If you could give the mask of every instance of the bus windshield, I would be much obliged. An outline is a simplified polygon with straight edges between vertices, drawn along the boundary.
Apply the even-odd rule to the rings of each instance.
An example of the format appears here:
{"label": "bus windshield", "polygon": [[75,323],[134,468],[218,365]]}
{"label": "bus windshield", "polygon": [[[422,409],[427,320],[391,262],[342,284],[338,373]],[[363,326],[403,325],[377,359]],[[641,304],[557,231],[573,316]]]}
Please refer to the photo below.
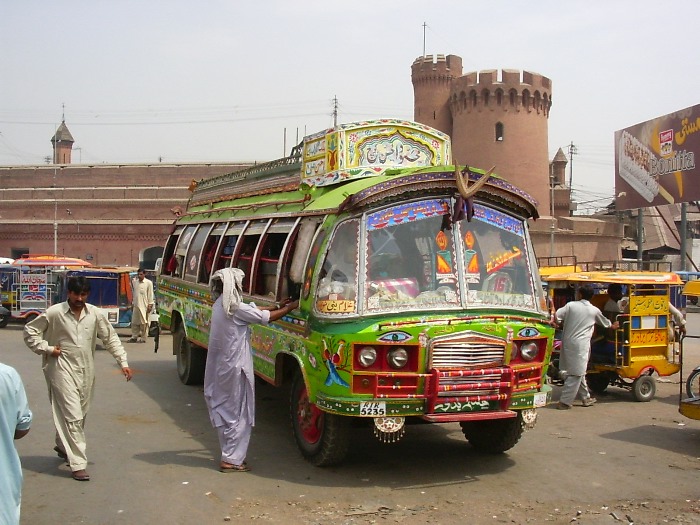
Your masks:
{"label": "bus windshield", "polygon": [[[453,215],[453,202],[448,199],[428,199],[393,206],[367,214],[362,222],[355,218],[341,223],[334,233],[324,262],[317,300],[323,314],[370,314],[399,309],[403,311],[459,309],[469,307],[537,309],[541,301],[540,286],[534,286],[533,253],[527,248],[526,229],[524,222],[500,211],[479,204],[475,205],[471,217]],[[365,236],[359,235],[363,223]],[[362,298],[356,297],[362,289]]]}

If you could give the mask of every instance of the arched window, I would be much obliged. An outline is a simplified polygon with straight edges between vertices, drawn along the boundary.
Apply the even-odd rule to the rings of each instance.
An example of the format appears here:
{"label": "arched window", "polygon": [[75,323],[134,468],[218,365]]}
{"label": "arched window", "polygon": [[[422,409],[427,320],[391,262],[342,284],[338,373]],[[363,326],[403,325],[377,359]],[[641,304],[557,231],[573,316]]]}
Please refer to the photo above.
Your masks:
{"label": "arched window", "polygon": [[530,97],[530,93],[528,90],[524,90],[522,96],[522,103],[525,109],[530,109],[530,104],[531,102]]}
{"label": "arched window", "polygon": [[497,89],[496,92],[496,104],[499,106],[501,106],[503,101],[503,90],[501,89]]}
{"label": "arched window", "polygon": [[509,92],[509,102],[512,107],[516,106],[517,95],[517,91],[515,89],[511,89]]}
{"label": "arched window", "polygon": [[471,90],[469,96],[470,102],[470,106],[473,108],[475,108],[477,103],[477,94],[475,90]]}
{"label": "arched window", "polygon": [[489,104],[490,93],[488,89],[484,89],[483,91],[482,89],[482,96],[483,104],[486,108]]}
{"label": "arched window", "polygon": [[463,111],[467,109],[467,99],[466,92],[462,91],[459,96],[459,103],[458,107]]}
{"label": "arched window", "polygon": [[535,110],[539,113],[540,112],[542,107],[541,104],[541,96],[539,91],[535,91],[534,96],[534,106]]}
{"label": "arched window", "polygon": [[495,140],[498,142],[502,142],[504,139],[504,126],[502,122],[497,122],[495,126]]}

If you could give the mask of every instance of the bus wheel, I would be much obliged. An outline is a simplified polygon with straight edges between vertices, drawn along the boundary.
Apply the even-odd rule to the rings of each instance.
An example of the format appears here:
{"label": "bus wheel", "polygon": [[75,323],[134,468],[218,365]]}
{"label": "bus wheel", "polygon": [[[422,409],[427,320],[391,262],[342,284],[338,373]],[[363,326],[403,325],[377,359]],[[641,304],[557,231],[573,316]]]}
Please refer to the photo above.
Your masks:
{"label": "bus wheel", "polygon": [[519,440],[523,433],[524,427],[522,413],[518,411],[517,416],[512,418],[490,420],[472,421],[461,422],[460,424],[463,434],[472,446],[479,451],[496,454],[505,452],[514,446]]}
{"label": "bus wheel", "polygon": [[186,336],[183,323],[180,321],[172,338],[174,347],[173,349],[177,359],[177,370],[179,378],[183,384],[190,385],[201,384],[204,379],[204,374],[206,363],[206,355],[203,349],[191,345]]}
{"label": "bus wheel", "polygon": [[25,324],[30,322],[37,318],[39,316],[35,313],[30,313],[32,314],[27,315],[24,319]]}
{"label": "bus wheel", "polygon": [[340,463],[345,457],[349,449],[349,422],[347,418],[327,413],[321,410],[309,400],[308,394],[302,374],[297,372],[294,378],[291,391],[290,409],[293,431],[297,445],[303,456],[311,463],[316,466],[328,466]]}
{"label": "bus wheel", "polygon": [[0,316],[0,328],[4,328],[8,325],[10,318],[10,316],[8,315],[2,315],[4,316]]}
{"label": "bus wheel", "polygon": [[634,380],[632,387],[632,392],[635,400],[641,402],[646,402],[650,401],[654,398],[656,390],[656,380],[651,376],[647,375],[643,375]]}
{"label": "bus wheel", "polygon": [[595,374],[591,374],[586,376],[586,382],[590,390],[596,394],[600,394],[604,393],[609,385],[609,377],[604,373],[597,373]]}

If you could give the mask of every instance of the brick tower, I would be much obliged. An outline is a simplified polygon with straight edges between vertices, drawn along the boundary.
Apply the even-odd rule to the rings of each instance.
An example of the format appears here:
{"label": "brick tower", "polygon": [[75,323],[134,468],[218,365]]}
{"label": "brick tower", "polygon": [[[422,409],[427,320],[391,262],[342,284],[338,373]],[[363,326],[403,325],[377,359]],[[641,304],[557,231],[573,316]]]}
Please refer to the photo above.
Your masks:
{"label": "brick tower", "polygon": [[418,58],[412,65],[412,81],[414,88],[414,120],[435,127],[451,136],[454,160],[458,163],[485,169],[496,166],[495,173],[507,179],[531,194],[538,202],[538,209],[541,215],[549,215],[548,117],[551,105],[551,79],[535,73],[515,70],[489,70],[461,75],[462,66],[461,57],[436,55]]}
{"label": "brick tower", "polygon": [[71,159],[72,149],[74,142],[73,138],[65,123],[65,120],[63,120],[51,140],[53,147],[53,164],[71,164]]}

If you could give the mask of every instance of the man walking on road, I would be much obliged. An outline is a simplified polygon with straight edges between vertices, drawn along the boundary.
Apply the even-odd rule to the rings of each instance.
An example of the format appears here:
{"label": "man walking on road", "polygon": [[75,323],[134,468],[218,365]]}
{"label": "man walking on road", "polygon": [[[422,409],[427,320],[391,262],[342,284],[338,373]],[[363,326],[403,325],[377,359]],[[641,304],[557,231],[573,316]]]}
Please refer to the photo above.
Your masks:
{"label": "man walking on road", "polygon": [[15,369],[0,362],[0,523],[11,525],[18,525],[20,521],[21,492],[23,477],[20,459],[13,441],[24,437],[29,431],[32,420],[32,413],[29,407],[24,387],[21,378]]}
{"label": "man walking on road", "polygon": [[619,325],[618,321],[611,323],[598,308],[591,304],[590,300],[593,296],[593,289],[587,286],[581,286],[577,292],[577,301],[571,301],[555,312],[555,323],[563,323],[562,346],[560,357],[560,373],[565,379],[557,409],[571,409],[575,398],[581,398],[583,407],[591,406],[597,401],[590,396],[585,377],[591,349],[591,340],[596,323],[606,328],[618,329]]}
{"label": "man walking on road", "polygon": [[86,447],[84,427],[92,396],[95,381],[94,358],[96,343],[98,338],[119,364],[127,381],[132,379],[132,371],[128,366],[126,353],[117,334],[105,315],[99,308],[85,302],[90,292],[90,281],[84,277],[69,278],[67,285],[68,301],[52,306],[24,327],[24,341],[32,351],[42,356],[42,367],[47,383],[54,424],[56,429],[55,450],[58,456],[66,460],[71,469],[73,479],[80,481],[88,481]]}
{"label": "man walking on road", "polygon": [[131,329],[132,335],[128,342],[133,343],[137,342],[145,344],[148,331],[149,321],[149,317],[155,303],[154,299],[153,284],[150,280],[146,278],[144,269],[138,268],[137,278],[133,279],[132,285],[133,289],[133,306],[131,324]]}

